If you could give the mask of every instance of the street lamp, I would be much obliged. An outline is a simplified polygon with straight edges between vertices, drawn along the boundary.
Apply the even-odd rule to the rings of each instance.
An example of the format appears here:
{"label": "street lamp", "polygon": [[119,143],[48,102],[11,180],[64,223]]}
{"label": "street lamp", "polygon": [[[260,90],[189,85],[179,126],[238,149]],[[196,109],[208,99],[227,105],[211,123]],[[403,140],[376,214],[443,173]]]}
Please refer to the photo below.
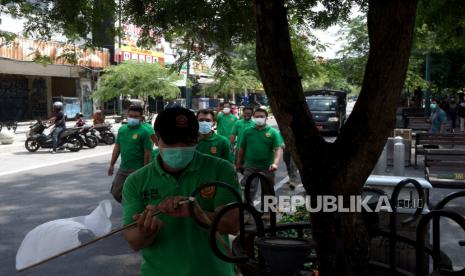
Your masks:
{"label": "street lamp", "polygon": [[[186,97],[186,107],[191,109],[192,93],[189,80],[190,78],[190,52],[188,48],[187,50],[187,54],[186,75],[186,81],[185,85]],[[182,50],[181,44],[174,44],[174,46],[170,44],[170,48],[177,52],[176,53],[172,55],[176,58],[175,59],[179,56],[180,57],[184,52],[184,50]],[[181,70],[182,68],[182,63],[181,65]]]}

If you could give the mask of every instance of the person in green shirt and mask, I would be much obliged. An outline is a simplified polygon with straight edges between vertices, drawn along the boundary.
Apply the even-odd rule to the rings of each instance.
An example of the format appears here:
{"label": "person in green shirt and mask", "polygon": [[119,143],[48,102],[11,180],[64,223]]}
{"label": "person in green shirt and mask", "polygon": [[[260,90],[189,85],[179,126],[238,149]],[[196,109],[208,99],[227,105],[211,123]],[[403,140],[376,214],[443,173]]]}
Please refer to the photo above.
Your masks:
{"label": "person in green shirt and mask", "polygon": [[110,166],[108,170],[108,175],[112,176],[114,172],[114,166],[120,154],[121,156],[121,163],[111,186],[111,193],[117,202],[121,203],[122,197],[122,191],[124,183],[129,174],[142,167],[150,162],[153,145],[150,137],[151,133],[142,121],[143,108],[137,105],[131,105],[128,110],[128,123],[119,128],[111,159]]}
{"label": "person in green shirt and mask", "polygon": [[237,157],[238,150],[240,143],[241,136],[245,129],[256,126],[252,118],[253,110],[253,108],[249,107],[244,107],[242,113],[243,118],[235,122],[234,127],[233,125],[232,133],[229,139],[231,145],[236,145],[236,151],[235,153]]}
{"label": "person in green shirt and mask", "polygon": [[215,133],[212,129],[215,123],[215,115],[213,111],[214,110],[204,109],[197,112],[197,117],[199,124],[199,135],[200,133],[197,149],[200,152],[209,155],[221,158],[228,161],[232,163],[234,158],[231,151],[231,147],[229,142],[226,138]]}
{"label": "person in green shirt and mask", "polygon": [[[184,276],[212,275],[227,276],[235,275],[233,265],[225,262],[215,256],[209,245],[208,238],[208,231],[199,227],[194,220],[187,205],[178,205],[179,201],[184,201],[201,184],[213,181],[220,181],[228,184],[240,193],[240,188],[233,166],[228,162],[196,151],[199,127],[196,115],[186,108],[176,107],[164,110],[158,116],[154,125],[159,153],[153,162],[127,177],[123,192],[123,223],[127,225],[136,221],[138,226],[123,231],[123,236],[134,250],[142,252],[141,276],[150,276],[154,275],[167,276],[175,275]],[[236,200],[232,193],[223,188],[218,187],[199,194],[194,204],[199,204],[194,208],[196,215],[200,208],[209,219],[213,219],[223,206]],[[236,234],[239,228],[239,210],[233,210],[225,215],[219,225],[218,230],[223,238],[227,238],[226,234]],[[153,216],[159,210],[162,214]]]}
{"label": "person in green shirt and mask", "polygon": [[232,129],[235,123],[238,119],[235,115],[231,113],[231,106],[229,102],[225,102],[223,106],[223,111],[218,114],[217,119],[217,134],[227,138],[229,140],[232,132]]}
{"label": "person in green shirt and mask", "polygon": [[[255,127],[252,127],[245,130],[242,135],[240,147],[236,163],[236,169],[239,171],[243,170],[243,186],[249,176],[254,173],[263,173],[273,187],[274,185],[275,172],[278,168],[278,166],[281,156],[281,148],[283,142],[278,131],[265,123],[269,114],[266,110],[259,108],[254,111],[254,117]],[[252,182],[251,193],[252,191],[251,198],[254,199],[257,188],[258,179]]]}

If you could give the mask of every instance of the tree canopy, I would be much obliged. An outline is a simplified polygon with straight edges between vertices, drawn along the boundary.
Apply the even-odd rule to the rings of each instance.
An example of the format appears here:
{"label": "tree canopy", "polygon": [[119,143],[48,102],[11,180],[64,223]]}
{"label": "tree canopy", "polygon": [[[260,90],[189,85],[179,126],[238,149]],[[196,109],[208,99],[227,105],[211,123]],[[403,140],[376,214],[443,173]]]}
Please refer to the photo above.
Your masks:
{"label": "tree canopy", "polygon": [[166,99],[175,99],[180,92],[179,88],[173,83],[180,78],[167,69],[163,68],[157,63],[152,64],[146,63],[139,63],[130,62],[119,65],[111,66],[105,69],[104,75],[101,79],[97,90],[93,93],[92,97],[96,99],[107,100],[126,95],[137,98],[158,97],[162,97]]}

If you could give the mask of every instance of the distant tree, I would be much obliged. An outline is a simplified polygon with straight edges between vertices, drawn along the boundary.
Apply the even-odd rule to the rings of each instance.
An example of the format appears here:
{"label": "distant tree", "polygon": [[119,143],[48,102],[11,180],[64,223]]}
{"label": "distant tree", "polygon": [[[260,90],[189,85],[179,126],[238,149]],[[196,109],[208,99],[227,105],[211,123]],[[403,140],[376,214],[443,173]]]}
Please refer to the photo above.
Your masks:
{"label": "distant tree", "polygon": [[172,99],[176,98],[180,91],[178,87],[174,83],[180,78],[167,69],[163,68],[157,63],[152,64],[144,63],[135,63],[131,62],[106,68],[100,82],[97,90],[93,93],[92,97],[96,99],[107,100],[121,96],[130,96],[135,98],[162,97],[166,99]]}

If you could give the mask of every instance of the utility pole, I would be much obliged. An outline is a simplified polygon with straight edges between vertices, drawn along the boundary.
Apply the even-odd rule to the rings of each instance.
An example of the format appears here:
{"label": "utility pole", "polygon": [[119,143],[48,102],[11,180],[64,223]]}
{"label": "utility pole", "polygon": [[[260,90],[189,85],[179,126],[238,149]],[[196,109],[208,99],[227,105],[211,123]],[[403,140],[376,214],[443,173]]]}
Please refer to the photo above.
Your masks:
{"label": "utility pole", "polygon": [[187,57],[186,76],[186,106],[187,108],[191,108],[192,106],[192,90],[191,90],[189,78],[190,74],[190,52],[188,48],[187,51]]}
{"label": "utility pole", "polygon": [[[118,65],[120,65],[122,61],[122,55],[121,46],[122,48],[121,41],[121,28],[122,24],[121,20],[122,20],[121,0],[119,0],[118,9],[118,26],[119,30],[118,39],[118,46],[119,50],[118,59]],[[118,101],[118,111],[121,116],[122,116],[123,111],[122,110],[122,95],[120,95]]]}
{"label": "utility pole", "polygon": [[430,105],[431,101],[431,97],[432,95],[430,86],[431,84],[431,54],[429,51],[426,55],[425,60],[425,80],[427,81],[428,85],[427,89],[426,89],[424,97],[425,103],[425,117],[429,117],[431,113]]}

